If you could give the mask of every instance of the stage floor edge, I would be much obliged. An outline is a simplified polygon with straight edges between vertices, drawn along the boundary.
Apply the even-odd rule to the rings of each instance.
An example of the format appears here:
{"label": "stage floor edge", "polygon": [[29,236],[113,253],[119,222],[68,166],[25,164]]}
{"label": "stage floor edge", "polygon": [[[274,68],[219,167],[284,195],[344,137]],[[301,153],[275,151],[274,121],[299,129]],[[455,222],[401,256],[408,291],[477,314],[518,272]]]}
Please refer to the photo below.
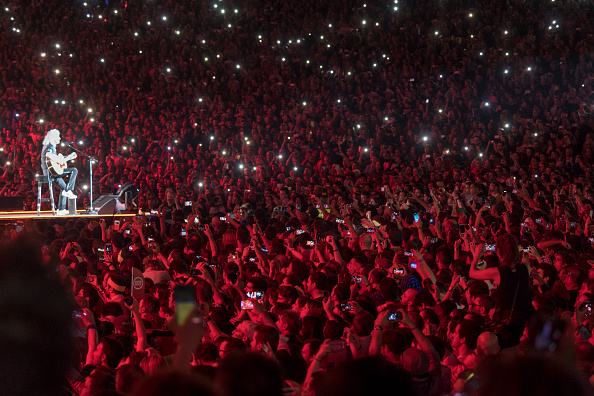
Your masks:
{"label": "stage floor edge", "polygon": [[105,217],[120,218],[134,216],[134,213],[99,214],[88,214],[83,210],[79,210],[76,215],[53,215],[51,211],[41,211],[39,216],[37,215],[37,211],[0,211],[0,222],[29,219],[66,219],[89,218],[98,218]]}

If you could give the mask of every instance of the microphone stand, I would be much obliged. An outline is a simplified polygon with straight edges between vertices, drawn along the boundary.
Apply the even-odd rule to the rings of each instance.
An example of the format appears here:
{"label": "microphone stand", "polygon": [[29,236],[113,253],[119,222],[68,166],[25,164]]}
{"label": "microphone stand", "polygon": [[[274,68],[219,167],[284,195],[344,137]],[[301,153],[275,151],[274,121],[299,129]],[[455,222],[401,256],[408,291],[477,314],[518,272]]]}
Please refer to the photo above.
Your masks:
{"label": "microphone stand", "polygon": [[93,162],[98,162],[97,159],[72,146],[71,142],[64,142],[64,144],[77,152],[81,154],[88,159],[89,163],[90,172],[89,177],[90,201],[90,205],[88,209],[83,213],[90,215],[97,215],[98,213],[93,207],[93,181],[92,177],[93,173],[93,168],[92,166]]}

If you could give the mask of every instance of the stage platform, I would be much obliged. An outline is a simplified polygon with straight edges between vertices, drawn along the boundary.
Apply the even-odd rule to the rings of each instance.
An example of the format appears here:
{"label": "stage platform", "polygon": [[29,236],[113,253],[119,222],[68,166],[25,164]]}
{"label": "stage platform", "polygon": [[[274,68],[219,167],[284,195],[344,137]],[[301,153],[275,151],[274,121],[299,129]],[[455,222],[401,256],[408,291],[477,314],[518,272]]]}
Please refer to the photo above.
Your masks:
{"label": "stage platform", "polygon": [[4,223],[14,221],[22,221],[26,219],[46,219],[65,220],[85,218],[93,219],[106,218],[124,218],[134,216],[136,213],[127,213],[105,214],[98,215],[85,213],[85,210],[79,210],[76,215],[53,215],[51,211],[41,211],[39,217],[36,211],[0,211],[0,223]]}

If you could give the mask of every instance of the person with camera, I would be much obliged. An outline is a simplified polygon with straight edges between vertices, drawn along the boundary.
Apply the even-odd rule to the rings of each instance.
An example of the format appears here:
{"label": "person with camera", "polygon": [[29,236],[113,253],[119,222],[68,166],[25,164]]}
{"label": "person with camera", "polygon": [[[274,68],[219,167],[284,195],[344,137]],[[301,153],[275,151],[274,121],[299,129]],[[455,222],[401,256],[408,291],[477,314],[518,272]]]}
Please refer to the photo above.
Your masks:
{"label": "person with camera", "polygon": [[499,320],[504,320],[508,322],[519,321],[527,318],[534,310],[531,304],[530,285],[531,285],[529,265],[526,258],[523,259],[516,239],[513,235],[506,233],[499,236],[495,245],[495,251],[500,263],[499,267],[486,268],[481,270],[477,268],[478,263],[485,252],[485,245],[480,243],[475,245],[473,253],[473,260],[471,264],[469,274],[471,278],[479,280],[491,280],[498,291],[497,296],[496,309],[494,319]]}
{"label": "person with camera", "polygon": [[576,336],[576,340],[581,340],[586,341],[590,340],[594,329],[594,315],[592,315],[592,301],[594,301],[594,294],[590,293],[582,293],[577,299],[575,303],[575,313],[572,319]]}
{"label": "person with camera", "polygon": [[385,328],[390,326],[390,323],[399,324],[401,328],[410,330],[414,338],[413,344],[404,350],[399,358],[401,364],[405,370],[409,371],[413,378],[413,384],[419,395],[439,395],[441,388],[442,390],[440,356],[430,340],[424,335],[422,331],[413,321],[404,309],[400,309],[393,311],[388,309],[380,313],[375,321],[370,350],[370,355],[377,354],[385,355],[388,351],[388,347],[384,344],[382,340]]}

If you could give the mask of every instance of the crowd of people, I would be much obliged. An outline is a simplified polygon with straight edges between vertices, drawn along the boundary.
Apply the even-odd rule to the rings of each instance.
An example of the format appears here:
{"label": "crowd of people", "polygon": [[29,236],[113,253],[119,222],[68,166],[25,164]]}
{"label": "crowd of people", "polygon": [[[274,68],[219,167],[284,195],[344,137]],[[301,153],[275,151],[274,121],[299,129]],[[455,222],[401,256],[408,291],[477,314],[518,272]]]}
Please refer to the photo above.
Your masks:
{"label": "crowd of people", "polygon": [[[594,65],[594,5],[588,0],[495,1],[478,3],[400,0],[315,2],[248,1],[29,1],[13,0],[0,9],[1,103],[0,196],[23,196],[26,209],[35,209],[42,139],[53,128],[74,147],[96,159],[91,187],[88,157],[80,155],[69,166],[77,169],[76,195],[80,206],[89,206],[89,193],[110,194],[131,183],[138,191],[128,217],[93,220],[40,220],[3,228],[4,241],[40,241],[29,257],[13,257],[14,246],[3,253],[6,266],[0,273],[0,306],[8,305],[14,285],[32,283],[36,291],[22,301],[42,300],[38,309],[0,310],[16,327],[0,325],[1,343],[12,352],[0,359],[6,393],[106,395],[158,394],[267,395],[361,395],[365,394],[440,395],[537,395],[591,394],[594,371],[594,227]],[[136,271],[143,272],[144,285],[138,298],[131,298]],[[41,348],[48,358],[30,365],[12,363],[36,354]],[[18,381],[29,369],[44,373],[37,382]],[[53,328],[33,344],[41,322]],[[37,318],[22,324],[22,313]],[[50,270],[50,278],[32,274]],[[68,293],[60,297],[58,282]]]}

